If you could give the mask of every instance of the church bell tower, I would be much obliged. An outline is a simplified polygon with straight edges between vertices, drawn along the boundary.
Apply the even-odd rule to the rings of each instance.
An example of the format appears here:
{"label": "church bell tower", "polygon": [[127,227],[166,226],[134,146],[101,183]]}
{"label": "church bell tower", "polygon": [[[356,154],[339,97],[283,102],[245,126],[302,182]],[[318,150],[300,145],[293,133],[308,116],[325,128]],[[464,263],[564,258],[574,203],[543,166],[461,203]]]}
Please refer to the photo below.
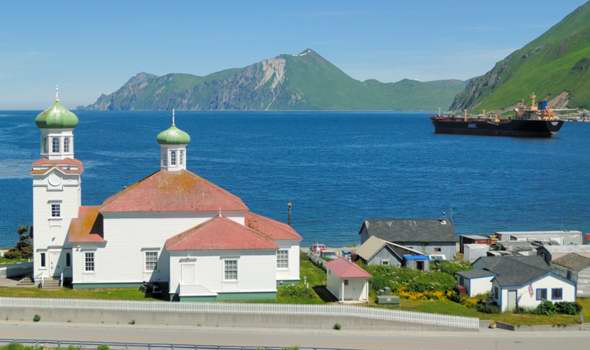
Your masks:
{"label": "church bell tower", "polygon": [[61,104],[57,90],[55,100],[50,107],[37,115],[35,122],[40,131],[40,158],[33,163],[31,173],[33,180],[33,216],[34,236],[33,240],[34,252],[34,279],[37,284],[52,278],[58,279],[71,277],[71,248],[66,246],[66,238],[71,219],[78,217],[79,208],[81,204],[81,175],[83,171],[83,163],[75,159],[74,146],[74,129],[78,123],[78,117]]}

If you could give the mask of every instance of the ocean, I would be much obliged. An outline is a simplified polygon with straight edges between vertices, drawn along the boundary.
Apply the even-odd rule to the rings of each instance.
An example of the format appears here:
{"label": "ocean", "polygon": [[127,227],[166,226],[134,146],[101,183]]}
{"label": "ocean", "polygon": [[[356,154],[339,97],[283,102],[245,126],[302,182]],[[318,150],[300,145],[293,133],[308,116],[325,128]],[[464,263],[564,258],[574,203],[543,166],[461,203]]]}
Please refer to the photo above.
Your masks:
{"label": "ocean", "polygon": [[[287,202],[293,202],[293,226],[304,236],[304,244],[323,242],[334,246],[358,242],[358,230],[364,218],[432,218],[451,216],[459,233],[487,233],[503,230],[577,229],[590,233],[590,124],[568,123],[554,139],[527,139],[473,136],[435,135],[428,115],[416,113],[335,112],[178,112],[176,124],[192,136],[187,159],[189,169],[241,197],[251,210],[287,222]],[[156,142],[156,134],[170,125],[170,115],[164,112],[101,112],[79,111],[80,122],[75,131],[75,156],[86,164],[82,187],[84,204],[98,204],[114,193],[159,169],[159,146]],[[16,240],[16,227],[20,224],[30,224],[32,219],[30,166],[39,155],[39,132],[34,123],[35,111],[0,111],[0,246],[11,246]]]}

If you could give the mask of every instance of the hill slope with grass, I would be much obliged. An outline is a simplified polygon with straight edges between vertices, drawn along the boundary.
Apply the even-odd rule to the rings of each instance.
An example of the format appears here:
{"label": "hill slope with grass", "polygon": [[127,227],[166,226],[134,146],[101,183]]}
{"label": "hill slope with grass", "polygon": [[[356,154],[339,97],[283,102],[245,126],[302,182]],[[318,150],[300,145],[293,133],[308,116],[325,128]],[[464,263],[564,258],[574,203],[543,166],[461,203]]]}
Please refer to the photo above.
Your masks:
{"label": "hill slope with grass", "polygon": [[445,80],[426,82],[405,79],[394,83],[383,83],[376,80],[359,81],[351,77],[313,50],[307,49],[296,55],[283,54],[242,68],[228,69],[205,76],[197,76],[189,74],[168,74],[161,76],[145,73],[140,73],[133,77],[123,86],[112,94],[100,96],[95,103],[83,108],[94,110],[168,110],[175,108],[182,110],[386,110],[409,111],[432,111],[441,108],[446,109],[450,104],[457,93],[464,88],[464,82],[457,80]]}
{"label": "hill slope with grass", "polygon": [[590,2],[587,2],[539,37],[496,64],[494,68],[483,76],[470,80],[464,91],[457,95],[450,109],[459,110],[466,109],[489,110],[509,107],[535,92],[538,97],[548,97],[554,100],[558,107],[590,108]]}

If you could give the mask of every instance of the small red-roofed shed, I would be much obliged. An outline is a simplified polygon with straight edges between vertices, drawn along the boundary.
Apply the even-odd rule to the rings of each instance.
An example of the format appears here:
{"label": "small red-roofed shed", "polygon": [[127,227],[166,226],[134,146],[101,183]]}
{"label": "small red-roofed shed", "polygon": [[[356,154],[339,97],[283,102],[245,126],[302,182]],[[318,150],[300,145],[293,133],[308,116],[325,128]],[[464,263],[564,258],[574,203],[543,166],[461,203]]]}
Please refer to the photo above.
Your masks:
{"label": "small red-roofed shed", "polygon": [[326,262],[325,266],[327,273],[327,289],[341,302],[368,302],[369,296],[369,279],[373,276],[356,264],[344,258],[340,257],[339,258]]}

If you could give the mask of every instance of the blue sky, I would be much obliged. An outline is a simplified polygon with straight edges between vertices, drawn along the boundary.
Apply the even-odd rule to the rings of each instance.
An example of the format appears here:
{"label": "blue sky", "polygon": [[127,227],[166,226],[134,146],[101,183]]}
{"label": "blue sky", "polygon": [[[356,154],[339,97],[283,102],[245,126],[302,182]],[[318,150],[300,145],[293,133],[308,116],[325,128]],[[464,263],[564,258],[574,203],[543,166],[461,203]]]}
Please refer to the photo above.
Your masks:
{"label": "blue sky", "polygon": [[296,53],[308,47],[312,48],[355,78],[395,81],[405,78],[428,80],[451,78],[465,79],[485,73],[497,61],[542,33],[585,1],[581,0],[475,0],[349,1],[345,0],[249,1],[107,1],[19,1],[3,2],[0,14],[0,109],[36,109],[50,105],[55,84],[59,84],[63,101],[70,106],[91,103],[102,93],[109,93],[120,87],[130,76],[143,71],[158,74],[181,72],[203,75],[227,68],[244,66],[281,53]]}

